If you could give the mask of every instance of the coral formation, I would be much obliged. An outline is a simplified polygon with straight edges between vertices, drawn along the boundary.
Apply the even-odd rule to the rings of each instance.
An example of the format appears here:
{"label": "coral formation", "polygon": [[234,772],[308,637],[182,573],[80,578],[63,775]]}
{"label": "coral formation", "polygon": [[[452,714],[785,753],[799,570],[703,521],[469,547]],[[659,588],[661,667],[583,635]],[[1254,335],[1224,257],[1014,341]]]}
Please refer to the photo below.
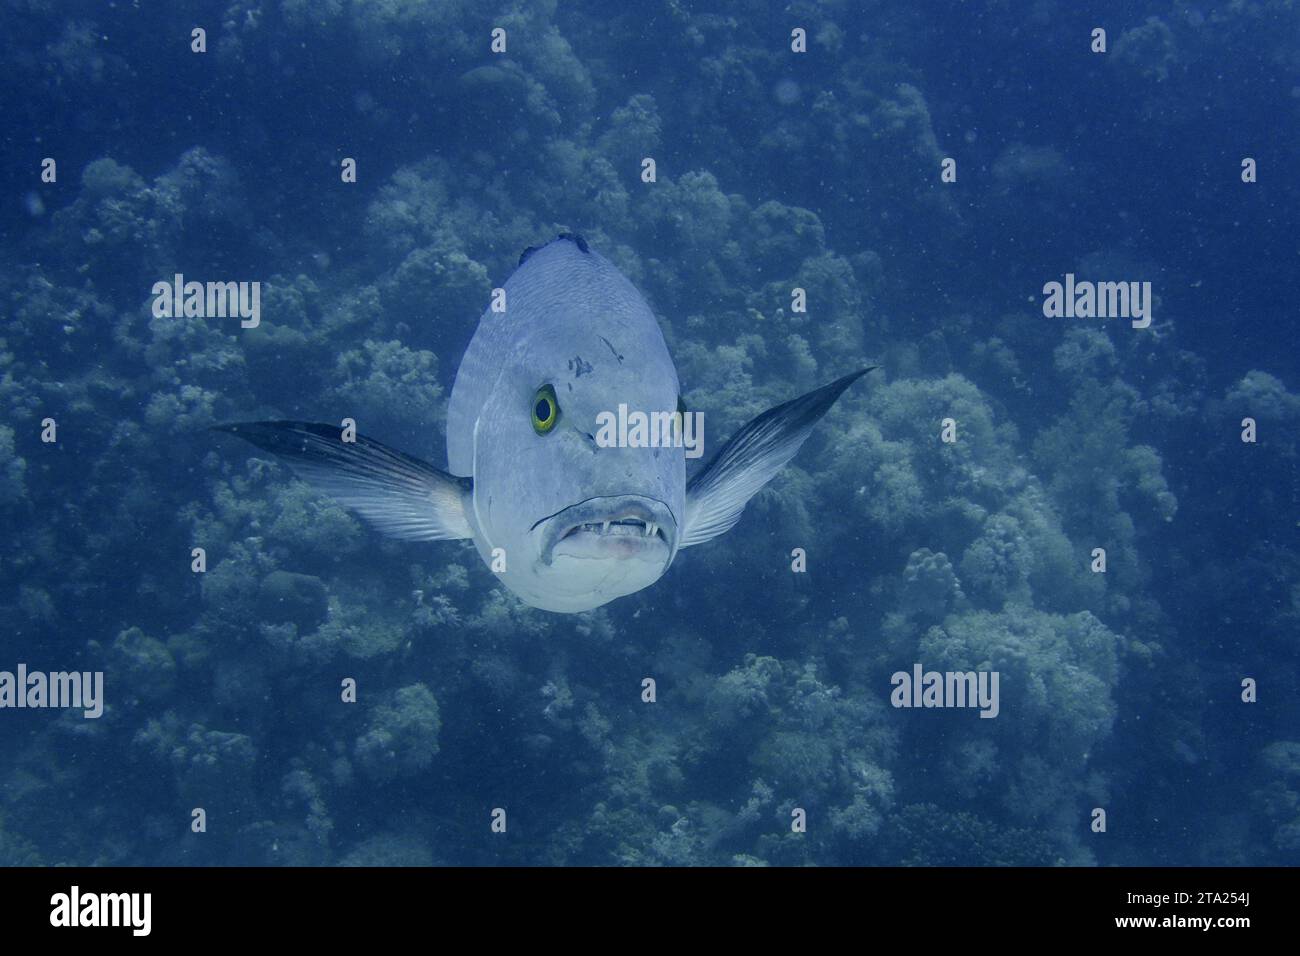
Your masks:
{"label": "coral formation", "polygon": [[[12,76],[0,101],[61,164],[0,244],[8,268],[0,272],[0,595],[9,659],[105,671],[109,703],[100,722],[23,715],[22,731],[0,735],[0,863],[96,864],[1033,864],[1198,861],[1183,831],[1232,842],[1216,811],[1251,807],[1236,863],[1300,860],[1300,745],[1286,738],[1295,704],[1244,719],[1234,694],[1243,675],[1295,687],[1300,568],[1294,533],[1300,402],[1291,370],[1269,355],[1218,355],[1190,344],[1200,271],[1140,234],[1157,210],[1130,191],[1094,222],[1078,223],[1080,196],[1110,195],[1117,179],[1079,145],[1102,134],[1090,114],[1059,139],[1038,114],[993,137],[970,95],[912,63],[933,26],[918,8],[872,23],[848,3],[794,3],[814,53],[794,64],[782,44],[788,12],[750,3],[734,17],[668,3],[648,25],[641,10],[594,5],[232,0],[212,30],[211,78],[245,107],[207,110],[204,131],[166,125],[198,109],[189,92],[107,111],[87,105],[129,90],[133,64],[151,55],[112,8],[71,23],[35,4],[22,13],[45,55],[31,57],[0,35]],[[677,361],[684,399],[718,442],[760,411],[867,363],[882,367],[836,407],[792,466],[753,500],[732,536],[685,552],[658,587],[570,621],[529,609],[498,587],[467,544],[387,542],[264,456],[226,443],[207,426],[244,418],[356,419],[361,429],[442,466],[446,395],[474,322],[527,245],[578,228],[647,295]],[[1106,125],[1160,138],[1203,112],[1183,85],[1211,55],[1196,16],[1289,70],[1298,54],[1268,29],[1268,3],[1140,18],[1119,33],[1098,80]],[[1066,325],[1042,318],[1035,293],[1063,271],[1168,277],[1149,336],[1118,322]],[[940,671],[998,670],[1000,716],[889,708],[890,675],[919,664]],[[175,276],[260,280],[262,323],[154,315],[149,289]],[[1090,840],[1089,810],[1145,803],[1190,813],[1163,842],[1127,828]],[[56,96],[76,137],[47,128],[20,90]],[[1213,778],[1217,802],[1201,814],[1177,798]],[[512,839],[485,840],[492,807],[508,807]],[[1237,772],[1229,739],[1255,734],[1250,772]],[[939,184],[941,160],[959,154],[959,189]],[[488,54],[487,21],[509,37],[504,55]],[[1177,246],[1217,248],[1211,224]],[[358,182],[338,181],[343,158],[358,159]],[[208,833],[188,831],[194,807],[208,811]],[[320,95],[343,126],[319,128]],[[1017,74],[980,98],[1028,87]]]}

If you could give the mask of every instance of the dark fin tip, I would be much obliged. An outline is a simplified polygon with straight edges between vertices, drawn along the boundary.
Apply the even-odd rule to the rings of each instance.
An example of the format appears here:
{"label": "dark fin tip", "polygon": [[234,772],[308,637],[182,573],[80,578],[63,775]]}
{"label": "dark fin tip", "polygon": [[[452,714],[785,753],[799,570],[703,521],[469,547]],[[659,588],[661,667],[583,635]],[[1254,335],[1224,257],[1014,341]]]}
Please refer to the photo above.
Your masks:
{"label": "dark fin tip", "polygon": [[590,250],[584,237],[576,233],[561,233],[557,235],[557,240],[565,240],[573,242],[583,254],[589,254]]}
{"label": "dark fin tip", "polygon": [[[574,243],[582,253],[589,255],[590,251],[587,241],[579,233],[559,233],[551,242],[562,241],[569,241]],[[521,253],[517,265],[522,266],[533,254],[551,243],[549,242],[538,246],[530,246]]]}

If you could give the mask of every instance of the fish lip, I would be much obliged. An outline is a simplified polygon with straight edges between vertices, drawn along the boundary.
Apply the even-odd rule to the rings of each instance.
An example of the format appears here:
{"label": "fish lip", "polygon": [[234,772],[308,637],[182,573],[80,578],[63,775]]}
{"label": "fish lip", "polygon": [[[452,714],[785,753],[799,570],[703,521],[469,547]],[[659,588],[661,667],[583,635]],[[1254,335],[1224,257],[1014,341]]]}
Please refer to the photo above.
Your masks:
{"label": "fish lip", "polygon": [[593,496],[535,522],[530,531],[544,525],[541,546],[541,559],[544,564],[551,565],[554,547],[572,531],[582,525],[630,518],[653,523],[657,525],[670,553],[674,553],[677,534],[677,520],[670,507],[659,499],[641,495]]}

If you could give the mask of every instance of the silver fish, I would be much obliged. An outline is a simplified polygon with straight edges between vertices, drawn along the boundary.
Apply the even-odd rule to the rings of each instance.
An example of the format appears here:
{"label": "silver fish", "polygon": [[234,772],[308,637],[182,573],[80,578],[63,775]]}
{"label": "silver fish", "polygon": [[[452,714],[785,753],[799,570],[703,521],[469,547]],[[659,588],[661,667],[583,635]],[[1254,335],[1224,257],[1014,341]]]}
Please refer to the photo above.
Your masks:
{"label": "silver fish", "polygon": [[470,539],[503,584],[530,606],[561,613],[583,612],[647,587],[664,575],[679,550],[720,536],[736,524],[749,500],[789,461],[842,392],[869,367],[763,413],[739,430],[688,482],[684,442],[647,446],[598,440],[598,422],[608,423],[619,406],[684,421],[677,373],[654,315],[632,284],[579,236],[566,234],[539,248],[528,249],[504,286],[506,312],[485,311],[458,370],[447,413],[447,472],[360,435],[347,442],[338,426],[290,421],[240,423],[218,427],[284,459],[303,479],[350,507],[388,536],[411,540]]}

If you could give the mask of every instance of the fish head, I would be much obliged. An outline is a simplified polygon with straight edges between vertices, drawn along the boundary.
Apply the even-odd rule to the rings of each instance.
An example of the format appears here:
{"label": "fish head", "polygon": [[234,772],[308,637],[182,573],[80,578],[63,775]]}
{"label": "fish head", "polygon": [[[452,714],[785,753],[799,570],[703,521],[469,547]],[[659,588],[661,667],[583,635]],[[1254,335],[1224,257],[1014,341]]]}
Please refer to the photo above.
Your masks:
{"label": "fish head", "polygon": [[638,412],[660,425],[679,408],[678,378],[650,310],[633,324],[605,299],[590,305],[594,314],[547,318],[549,333],[523,337],[504,359],[473,428],[473,517],[476,547],[505,585],[530,605],[562,613],[588,610],[651,585],[666,571],[679,548],[685,501],[685,452],[681,445],[642,432],[640,445],[616,424]]}

